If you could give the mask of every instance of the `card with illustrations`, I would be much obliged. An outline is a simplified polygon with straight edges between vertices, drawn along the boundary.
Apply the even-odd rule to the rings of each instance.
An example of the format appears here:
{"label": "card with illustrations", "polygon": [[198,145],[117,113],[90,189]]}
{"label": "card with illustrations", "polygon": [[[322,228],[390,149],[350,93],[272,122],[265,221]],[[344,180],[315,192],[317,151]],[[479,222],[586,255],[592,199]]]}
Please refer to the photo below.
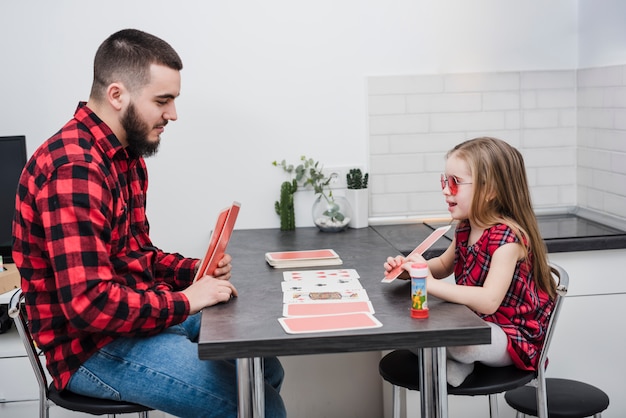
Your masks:
{"label": "card with illustrations", "polygon": [[313,279],[298,281],[285,281],[281,282],[282,292],[293,291],[320,292],[343,291],[353,289],[362,289],[363,287],[358,278],[334,278],[330,279]]}
{"label": "card with illustrations", "polygon": [[352,269],[332,269],[330,270],[310,270],[288,271],[284,271],[283,276],[285,281],[301,281],[329,279],[347,279],[358,278],[360,277],[356,270]]}
{"label": "card with illustrations", "polygon": [[366,289],[349,289],[332,291],[287,291],[283,293],[283,303],[305,303],[310,302],[310,303],[341,300],[342,301],[368,301],[369,299],[365,290]]}

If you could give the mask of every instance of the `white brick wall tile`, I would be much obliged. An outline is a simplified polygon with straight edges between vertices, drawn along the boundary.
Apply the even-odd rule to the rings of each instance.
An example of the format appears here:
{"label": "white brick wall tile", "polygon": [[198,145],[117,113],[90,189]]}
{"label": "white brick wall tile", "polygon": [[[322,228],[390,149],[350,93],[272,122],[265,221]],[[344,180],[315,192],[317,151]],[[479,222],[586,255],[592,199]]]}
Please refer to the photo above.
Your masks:
{"label": "white brick wall tile", "polygon": [[619,153],[613,152],[610,156],[610,164],[609,166],[611,171],[617,173],[626,174],[626,153]]}
{"label": "white brick wall tile", "polygon": [[402,193],[425,192],[429,192],[433,190],[435,185],[437,185],[439,180],[431,182],[433,175],[409,173],[410,174],[390,175],[385,176],[385,189],[387,193]]}
{"label": "white brick wall tile", "polygon": [[445,92],[472,92],[495,91],[518,91],[520,84],[520,78],[519,73],[512,72],[510,73],[484,73],[462,74],[451,74],[445,75]]}
{"label": "white brick wall tile", "polygon": [[382,216],[388,216],[399,215],[408,213],[408,195],[404,193],[402,194],[395,194],[375,195],[371,197],[372,209],[372,214],[382,214]]}
{"label": "white brick wall tile", "polygon": [[401,114],[406,113],[406,99],[404,95],[377,95],[369,97],[369,115],[376,115]]}
{"label": "white brick wall tile", "polygon": [[374,135],[391,134],[401,134],[423,132],[427,132],[429,127],[428,115],[391,115],[387,116],[370,116],[370,134]]}
{"label": "white brick wall tile", "polygon": [[395,76],[373,77],[368,77],[368,91],[370,95],[389,94],[433,93],[443,91],[444,79],[443,75],[420,75],[418,76]]}
{"label": "white brick wall tile", "polygon": [[535,207],[549,207],[560,206],[559,198],[558,187],[554,186],[536,186],[531,188],[531,198]]}
{"label": "white brick wall tile", "polygon": [[614,127],[619,130],[626,130],[626,109],[617,109],[613,111],[614,123]]}
{"label": "white brick wall tile", "polygon": [[385,135],[376,136],[372,135],[369,139],[369,151],[370,155],[386,154],[390,152],[389,136]]}
{"label": "white brick wall tile", "polygon": [[576,86],[576,75],[575,71],[569,70],[565,70],[563,71],[537,71],[523,72],[521,75],[521,85],[522,89],[546,89],[565,88],[574,89]]}
{"label": "white brick wall tile", "polygon": [[467,130],[493,130],[505,128],[505,116],[503,112],[478,112],[474,113],[456,113],[432,114],[431,119],[431,130],[434,132],[444,132],[457,131],[461,132]]}
{"label": "white brick wall tile", "polygon": [[611,153],[605,150],[593,149],[586,148],[579,151],[577,160],[578,162],[578,166],[588,168],[604,170],[608,169],[611,165]]}
{"label": "white brick wall tile", "polygon": [[430,193],[424,192],[417,194],[413,194],[409,196],[408,203],[409,211],[407,215],[418,213],[423,213],[426,217],[430,214],[442,214],[447,212],[447,208],[443,197],[440,192],[432,192]]}
{"label": "white brick wall tile", "polygon": [[395,154],[393,155],[373,156],[370,160],[370,170],[372,173],[383,174],[395,174],[419,172],[423,171],[423,156],[420,154]]}
{"label": "white brick wall tile", "polygon": [[561,185],[559,188],[559,199],[558,206],[575,206],[577,203],[577,194],[578,187],[574,184],[570,185]]}
{"label": "white brick wall tile", "polygon": [[482,107],[481,95],[477,93],[469,93],[467,94],[451,94],[429,95],[411,95],[407,96],[407,103],[408,113],[444,112],[463,112],[480,111]]}
{"label": "white brick wall tile", "polygon": [[517,111],[507,111],[504,113],[505,121],[505,127],[506,129],[515,130],[519,130],[521,127],[521,114],[520,112],[516,110]]}
{"label": "white brick wall tile", "polygon": [[558,148],[538,148],[526,149],[522,152],[527,167],[545,167],[549,168],[554,167],[575,167],[576,161],[576,149],[573,147],[562,147]]}
{"label": "white brick wall tile", "polygon": [[447,153],[452,147],[443,152],[436,154],[430,154],[425,160],[425,169],[427,172],[436,173],[435,177],[435,181],[439,181],[439,175],[445,171],[445,157]]}
{"label": "white brick wall tile", "polygon": [[602,109],[579,108],[577,114],[577,122],[579,127],[600,128],[608,129],[613,128],[614,115],[612,110]]}
{"label": "white brick wall tile", "polygon": [[[494,137],[505,141],[514,147],[519,148],[520,144],[520,132],[517,128],[513,130],[488,130],[468,131],[464,139],[471,139],[484,136],[489,137]],[[460,139],[457,143],[461,142]]]}
{"label": "white brick wall tile", "polygon": [[521,108],[524,109],[532,109],[537,108],[537,91],[533,90],[529,90],[531,91],[521,91]]}
{"label": "white brick wall tile", "polygon": [[593,182],[593,170],[589,168],[585,167],[583,167],[579,165],[577,168],[577,182],[578,186],[588,187],[592,187],[591,186]]}
{"label": "white brick wall tile", "polygon": [[542,108],[575,108],[576,104],[576,93],[574,89],[570,88],[571,89],[559,89],[541,90],[537,91],[537,107]]}
{"label": "white brick wall tile", "polygon": [[579,87],[600,86],[614,86],[624,84],[624,66],[610,66],[612,67],[607,67],[587,69],[578,70],[577,75],[577,84]]}
{"label": "white brick wall tile", "polygon": [[524,110],[522,114],[522,128],[543,128],[556,127],[560,126],[559,121],[559,114],[558,110]]}
{"label": "white brick wall tile", "polygon": [[618,152],[626,152],[626,130],[598,130],[597,132],[593,132],[593,145],[600,149],[608,150]]}
{"label": "white brick wall tile", "polygon": [[394,135],[390,136],[390,143],[389,152],[398,154],[407,153],[422,153],[443,152],[447,151],[463,140],[464,138],[455,132],[451,133],[434,133],[428,132],[428,133],[404,135]]}
{"label": "white brick wall tile", "polygon": [[603,209],[610,214],[615,215],[613,216],[623,217],[624,208],[626,207],[626,198],[624,195],[620,195],[607,193],[605,196],[604,205]]}
{"label": "white brick wall tile", "polygon": [[559,126],[564,127],[575,127],[577,123],[577,111],[572,108],[570,109],[561,109],[559,112]]}
{"label": "white brick wall tile", "polygon": [[587,197],[587,204],[589,208],[599,211],[604,211],[604,192],[593,188],[586,188]]}
{"label": "white brick wall tile", "polygon": [[537,177],[536,178],[536,186],[550,186],[571,185],[575,185],[577,180],[576,175],[575,167],[543,167],[536,170]]}
{"label": "white brick wall tile", "polygon": [[576,147],[576,132],[574,127],[570,128],[558,128],[536,129],[525,129],[523,132],[523,143],[524,147],[532,148],[551,147]]}
{"label": "white brick wall tile", "polygon": [[604,89],[599,87],[580,87],[577,92],[577,103],[579,107],[595,107],[599,108],[604,106]]}
{"label": "white brick wall tile", "polygon": [[626,86],[621,86],[619,87],[609,87],[605,88],[604,93],[604,106],[608,107],[617,108],[626,108]]}
{"label": "white brick wall tile", "polygon": [[514,91],[512,92],[486,92],[482,94],[483,100],[483,110],[487,111],[496,110],[504,110],[519,109],[521,100],[519,91]]}

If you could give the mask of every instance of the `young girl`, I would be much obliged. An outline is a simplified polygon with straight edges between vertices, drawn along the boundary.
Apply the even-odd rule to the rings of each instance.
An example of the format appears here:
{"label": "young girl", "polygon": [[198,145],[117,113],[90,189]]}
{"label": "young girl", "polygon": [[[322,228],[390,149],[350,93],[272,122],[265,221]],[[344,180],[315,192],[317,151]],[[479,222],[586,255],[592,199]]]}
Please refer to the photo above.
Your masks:
{"label": "young girl", "polygon": [[[427,279],[427,290],[429,294],[447,301],[467,305],[492,327],[491,345],[447,347],[447,375],[449,384],[459,386],[472,371],[474,362],[478,361],[490,366],[504,366],[512,364],[523,370],[536,370],[557,288],[551,277],[546,251],[532,207],[523,159],[518,150],[501,140],[484,137],[463,142],[447,153],[445,173],[441,175],[441,186],[451,217],[458,222],[454,240],[443,254],[427,261],[430,273]],[[384,266],[387,271],[402,264],[407,271],[411,262],[425,260],[420,256],[413,256],[409,259],[399,256],[388,258]],[[454,272],[456,284],[438,280],[447,277]]]}

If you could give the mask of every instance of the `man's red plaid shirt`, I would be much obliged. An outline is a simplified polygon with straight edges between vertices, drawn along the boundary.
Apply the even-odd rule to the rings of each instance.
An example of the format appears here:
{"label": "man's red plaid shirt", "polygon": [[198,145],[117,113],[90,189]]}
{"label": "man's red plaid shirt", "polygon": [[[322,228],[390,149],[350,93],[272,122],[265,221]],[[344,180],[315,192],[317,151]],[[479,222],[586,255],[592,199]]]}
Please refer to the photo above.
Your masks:
{"label": "man's red plaid shirt", "polygon": [[45,354],[47,367],[58,389],[64,388],[75,370],[94,353],[119,336],[139,337],[154,335],[166,328],[185,320],[189,312],[189,303],[182,294],[174,291],[183,289],[191,283],[196,260],[183,258],[180,254],[166,254],[151,243],[145,210],[148,181],[144,159],[129,155],[109,128],[82,102],[72,119],[62,129],[39,148],[28,162],[20,180],[16,201],[13,256],[21,274],[27,312],[34,339]]}

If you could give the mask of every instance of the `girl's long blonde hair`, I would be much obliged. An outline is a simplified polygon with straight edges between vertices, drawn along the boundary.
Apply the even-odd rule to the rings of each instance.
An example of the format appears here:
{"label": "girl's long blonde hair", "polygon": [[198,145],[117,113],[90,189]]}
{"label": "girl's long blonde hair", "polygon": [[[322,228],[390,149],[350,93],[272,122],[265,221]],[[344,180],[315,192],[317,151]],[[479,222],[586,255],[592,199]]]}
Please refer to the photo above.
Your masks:
{"label": "girl's long blonde hair", "polygon": [[526,252],[525,261],[530,261],[527,256],[529,251],[533,254],[533,276],[536,284],[553,298],[556,294],[556,285],[552,277],[547,258],[547,250],[539,230],[537,220],[532,206],[523,157],[519,151],[504,141],[489,137],[480,137],[461,143],[448,152],[447,157],[453,155],[467,162],[471,170],[474,187],[474,195],[471,204],[471,219],[479,228],[487,228],[500,223],[508,225],[519,239]]}

